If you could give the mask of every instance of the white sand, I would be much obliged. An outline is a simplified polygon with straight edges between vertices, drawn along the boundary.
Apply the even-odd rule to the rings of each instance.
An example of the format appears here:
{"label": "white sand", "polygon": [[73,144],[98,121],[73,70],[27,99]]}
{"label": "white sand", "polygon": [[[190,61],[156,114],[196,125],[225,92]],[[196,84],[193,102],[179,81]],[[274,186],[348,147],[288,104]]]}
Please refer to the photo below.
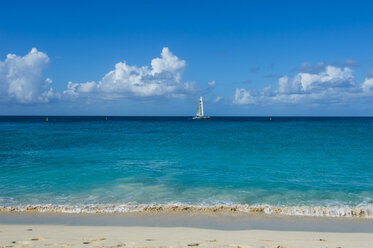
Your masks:
{"label": "white sand", "polygon": [[2,224],[0,227],[0,248],[11,247],[253,247],[268,248],[281,247],[292,248],[315,247],[319,248],[323,247],[334,248],[340,247],[347,248],[373,248],[373,233],[346,233],[312,232],[279,231],[259,230],[252,230],[230,231],[207,229],[176,227],[137,227],[115,226],[75,226],[53,225],[18,225]]}

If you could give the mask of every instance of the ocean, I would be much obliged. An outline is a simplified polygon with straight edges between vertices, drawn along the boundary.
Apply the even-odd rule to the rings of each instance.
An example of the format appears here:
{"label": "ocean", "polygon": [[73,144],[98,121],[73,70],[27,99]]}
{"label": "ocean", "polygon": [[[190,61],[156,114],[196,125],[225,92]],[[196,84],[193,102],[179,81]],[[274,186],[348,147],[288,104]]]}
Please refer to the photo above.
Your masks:
{"label": "ocean", "polygon": [[214,117],[208,120],[194,120],[190,117],[69,117],[49,116],[47,122],[45,116],[1,116],[0,124],[0,211],[25,211],[30,210],[64,212],[125,212],[157,209],[198,210],[256,212],[271,214],[322,216],[339,216],[373,218],[373,118],[321,117],[268,117]]}

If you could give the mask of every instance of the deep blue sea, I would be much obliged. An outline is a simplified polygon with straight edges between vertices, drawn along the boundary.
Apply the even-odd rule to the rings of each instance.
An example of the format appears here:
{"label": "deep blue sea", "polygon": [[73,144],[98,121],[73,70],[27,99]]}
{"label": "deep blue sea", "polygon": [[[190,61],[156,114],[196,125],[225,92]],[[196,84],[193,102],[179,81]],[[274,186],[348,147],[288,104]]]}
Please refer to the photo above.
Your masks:
{"label": "deep blue sea", "polygon": [[267,206],[266,212],[271,213],[271,207],[282,207],[287,214],[322,215],[351,215],[352,208],[364,209],[364,216],[373,217],[373,118],[274,117],[270,119],[265,117],[216,117],[209,120],[194,120],[190,117],[109,117],[49,117],[47,123],[44,117],[4,117],[0,118],[0,207],[42,206],[69,206],[77,209],[97,207],[108,208],[117,211],[128,211],[128,207],[154,205],[232,206],[237,205],[242,207]]}

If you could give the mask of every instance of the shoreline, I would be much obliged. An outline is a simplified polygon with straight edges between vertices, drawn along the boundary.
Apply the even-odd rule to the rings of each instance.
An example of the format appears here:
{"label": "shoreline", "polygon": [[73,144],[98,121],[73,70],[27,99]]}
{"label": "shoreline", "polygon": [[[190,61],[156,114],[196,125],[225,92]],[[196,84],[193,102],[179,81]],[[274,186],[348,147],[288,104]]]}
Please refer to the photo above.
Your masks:
{"label": "shoreline", "polygon": [[97,204],[75,205],[65,205],[41,204],[38,205],[0,206],[0,213],[5,212],[25,212],[56,213],[94,214],[111,213],[136,213],[140,212],[149,213],[170,213],[174,212],[195,213],[231,213],[254,214],[274,215],[293,216],[328,217],[354,218],[365,219],[373,219],[373,205],[350,207],[352,206],[281,206],[259,205],[234,204],[230,205],[206,205],[172,204]]}
{"label": "shoreline", "polygon": [[98,213],[94,214],[84,213],[45,213],[28,211],[30,212],[0,212],[0,247],[29,247],[33,248],[46,247],[98,247],[103,248],[126,247],[187,247],[270,248],[318,248],[323,247],[358,248],[370,248],[373,241],[373,220],[365,218],[350,218],[318,217],[252,214],[233,212],[142,212],[120,213]]}
{"label": "shoreline", "polygon": [[37,225],[54,225],[77,226],[81,225],[88,226],[125,226],[129,227],[133,226],[156,227],[185,227],[205,229],[226,230],[265,230],[288,231],[321,232],[342,232],[346,233],[350,232],[373,233],[373,223],[372,219],[356,218],[317,217],[303,216],[267,215],[253,213],[245,213],[181,212],[142,212],[120,213],[102,213],[92,214],[82,213],[78,214],[74,213],[8,212],[0,212],[0,224],[11,225],[22,225],[26,224]]}

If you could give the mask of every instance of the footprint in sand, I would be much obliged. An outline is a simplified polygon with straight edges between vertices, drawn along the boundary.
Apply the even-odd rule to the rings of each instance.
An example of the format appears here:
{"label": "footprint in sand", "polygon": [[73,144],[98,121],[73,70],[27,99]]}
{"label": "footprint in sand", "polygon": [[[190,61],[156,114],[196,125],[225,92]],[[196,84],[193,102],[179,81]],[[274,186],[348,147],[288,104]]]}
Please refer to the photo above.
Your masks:
{"label": "footprint in sand", "polygon": [[152,239],[145,239],[145,241],[155,241]]}
{"label": "footprint in sand", "polygon": [[38,241],[47,240],[45,238],[39,237],[37,238],[33,238],[30,240],[34,241]]}
{"label": "footprint in sand", "polygon": [[192,243],[187,245],[190,247],[193,247],[201,245],[198,243]]}
{"label": "footprint in sand", "polygon": [[125,247],[127,245],[123,243],[124,244],[119,244],[115,246],[111,246],[110,248],[123,247]]}
{"label": "footprint in sand", "polygon": [[121,244],[119,244],[111,246],[99,246],[102,247],[111,248],[124,247],[127,245],[123,243]]}
{"label": "footprint in sand", "polygon": [[326,241],[328,240],[322,239],[320,237],[319,241]]}

